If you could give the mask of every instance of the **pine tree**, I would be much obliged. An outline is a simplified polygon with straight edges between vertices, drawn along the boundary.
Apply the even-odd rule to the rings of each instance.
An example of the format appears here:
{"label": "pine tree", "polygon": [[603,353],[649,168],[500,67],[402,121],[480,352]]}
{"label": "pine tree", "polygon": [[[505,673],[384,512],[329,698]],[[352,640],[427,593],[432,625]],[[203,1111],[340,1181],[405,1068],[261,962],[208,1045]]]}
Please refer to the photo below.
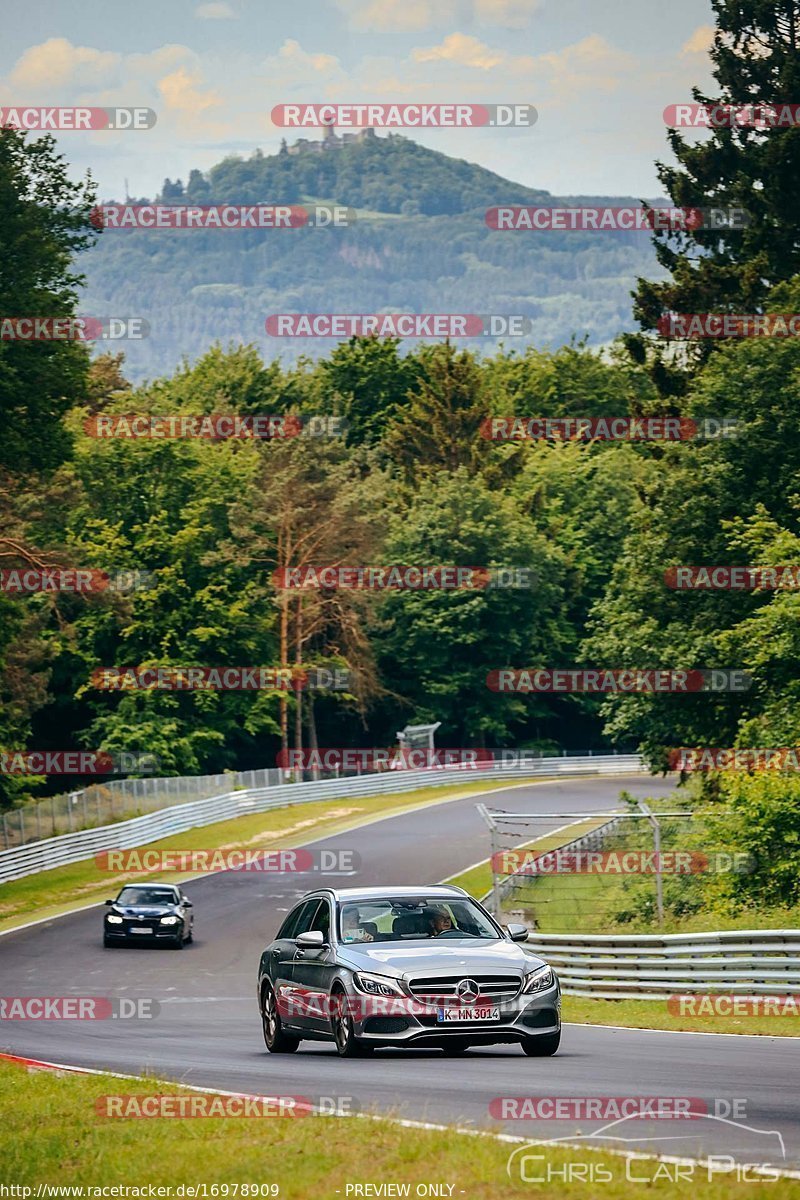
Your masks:
{"label": "pine tree", "polygon": [[[702,227],[679,234],[658,233],[654,237],[657,259],[672,277],[659,283],[639,278],[633,311],[644,330],[657,330],[660,316],[668,312],[759,312],[770,288],[800,272],[800,223],[797,218],[797,197],[800,184],[800,125],[790,125],[761,128],[733,123],[732,127],[712,127],[700,143],[689,142],[675,127],[668,130],[668,140],[679,166],[658,165],[659,179],[677,208],[743,208],[750,217],[746,228],[714,230]],[[693,100],[702,105],[797,105],[800,101],[800,0],[712,0],[717,26],[710,53],[719,90],[710,97],[693,88]],[[625,338],[634,359],[649,362],[650,372],[663,396],[682,393],[687,376],[675,367],[673,357],[649,347],[640,334]],[[691,347],[686,357],[690,367],[704,361],[715,347],[708,341]]]}

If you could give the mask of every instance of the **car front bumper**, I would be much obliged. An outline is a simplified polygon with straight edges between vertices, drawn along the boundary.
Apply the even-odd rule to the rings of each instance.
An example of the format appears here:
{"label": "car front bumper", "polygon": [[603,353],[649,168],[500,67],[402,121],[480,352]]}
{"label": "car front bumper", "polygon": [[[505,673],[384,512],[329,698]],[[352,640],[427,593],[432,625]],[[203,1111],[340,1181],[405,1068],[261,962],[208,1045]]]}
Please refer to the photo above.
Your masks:
{"label": "car front bumper", "polygon": [[500,1019],[470,1022],[440,1022],[434,1004],[427,1004],[427,1011],[416,1011],[424,1006],[412,1003],[406,1006],[399,998],[372,998],[375,1002],[364,1015],[359,1010],[366,998],[361,993],[351,992],[355,1036],[366,1042],[387,1045],[394,1044],[437,1045],[450,1039],[467,1040],[472,1044],[515,1043],[528,1038],[558,1033],[561,1022],[561,992],[557,983],[544,991],[499,1002]]}

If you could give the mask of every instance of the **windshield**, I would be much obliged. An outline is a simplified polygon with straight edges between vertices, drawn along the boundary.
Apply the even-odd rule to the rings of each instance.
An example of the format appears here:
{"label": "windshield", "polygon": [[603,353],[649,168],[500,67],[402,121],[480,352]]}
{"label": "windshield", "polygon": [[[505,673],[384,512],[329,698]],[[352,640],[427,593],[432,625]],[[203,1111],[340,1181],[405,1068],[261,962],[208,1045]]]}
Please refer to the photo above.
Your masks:
{"label": "windshield", "polygon": [[422,897],[382,898],[359,902],[344,902],[339,909],[339,938],[342,943],[395,942],[417,941],[433,938],[454,939],[458,938],[499,939],[498,932],[474,902],[468,898],[439,900]]}
{"label": "windshield", "polygon": [[131,886],[123,888],[118,897],[116,903],[131,905],[159,905],[176,903],[176,895],[171,889],[147,887],[135,887]]}

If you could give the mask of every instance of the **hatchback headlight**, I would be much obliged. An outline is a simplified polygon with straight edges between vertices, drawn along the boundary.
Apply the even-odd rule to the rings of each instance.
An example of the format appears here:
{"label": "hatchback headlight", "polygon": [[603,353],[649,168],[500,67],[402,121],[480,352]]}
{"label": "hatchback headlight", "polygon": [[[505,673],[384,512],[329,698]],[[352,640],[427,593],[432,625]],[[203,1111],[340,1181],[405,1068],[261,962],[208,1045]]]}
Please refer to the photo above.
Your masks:
{"label": "hatchback headlight", "polygon": [[392,996],[405,994],[399,982],[391,977],[367,973],[359,972],[354,975],[354,982],[359,990],[371,995],[385,995]]}
{"label": "hatchback headlight", "polygon": [[106,918],[108,923],[113,924],[123,924],[123,918],[113,914],[108,914]]}
{"label": "hatchback headlight", "polygon": [[179,917],[172,915],[161,917],[160,924],[167,925],[176,925],[179,921]]}
{"label": "hatchback headlight", "polygon": [[554,985],[555,977],[553,970],[550,966],[545,965],[529,973],[523,984],[522,991],[523,994],[530,994],[545,990]]}

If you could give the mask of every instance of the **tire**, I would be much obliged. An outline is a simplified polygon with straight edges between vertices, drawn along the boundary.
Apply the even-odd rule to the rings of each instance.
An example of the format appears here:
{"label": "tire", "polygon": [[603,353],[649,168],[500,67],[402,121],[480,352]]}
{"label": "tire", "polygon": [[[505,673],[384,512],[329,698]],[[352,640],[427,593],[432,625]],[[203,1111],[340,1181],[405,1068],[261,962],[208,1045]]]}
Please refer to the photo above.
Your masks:
{"label": "tire", "polygon": [[262,1027],[265,1044],[269,1053],[293,1053],[299,1047],[300,1039],[289,1035],[284,1032],[278,1010],[274,990],[267,984],[262,991]]}
{"label": "tire", "polygon": [[556,1033],[542,1036],[523,1039],[521,1045],[523,1050],[526,1055],[534,1057],[541,1057],[554,1055],[559,1047],[561,1035],[560,1030]]}
{"label": "tire", "polygon": [[441,1044],[441,1048],[447,1056],[456,1056],[466,1051],[470,1048],[470,1044],[466,1039],[456,1038],[452,1038]]}
{"label": "tire", "polygon": [[194,929],[190,928],[186,941],[187,944],[191,944],[193,941],[193,930]]}
{"label": "tire", "polygon": [[346,993],[341,989],[331,993],[331,1022],[333,1039],[339,1056],[345,1058],[350,1058],[363,1056],[371,1052],[372,1047],[363,1043],[355,1034],[352,1016],[348,1010]]}
{"label": "tire", "polygon": [[182,950],[184,945],[183,932],[181,931],[175,940],[172,944],[172,948],[176,950]]}

